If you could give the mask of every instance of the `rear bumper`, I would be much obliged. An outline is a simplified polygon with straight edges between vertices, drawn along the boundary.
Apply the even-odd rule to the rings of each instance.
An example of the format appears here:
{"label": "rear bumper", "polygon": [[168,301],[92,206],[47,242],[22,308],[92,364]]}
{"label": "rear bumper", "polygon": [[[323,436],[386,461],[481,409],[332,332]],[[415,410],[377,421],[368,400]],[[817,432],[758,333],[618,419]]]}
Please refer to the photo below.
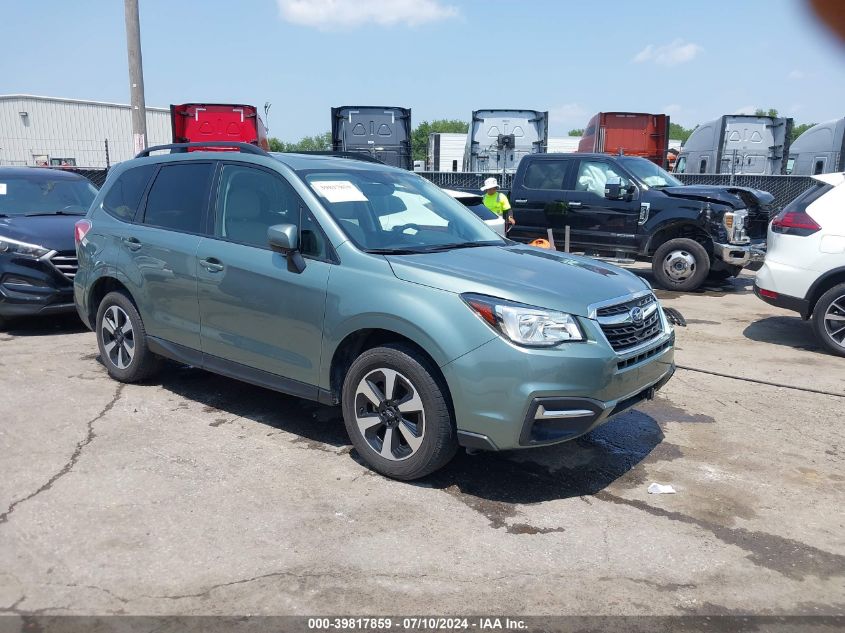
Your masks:
{"label": "rear bumper", "polygon": [[739,245],[714,243],[714,256],[729,265],[736,266],[745,266],[753,262],[763,262],[766,252],[766,241],[758,241],[745,245]]}
{"label": "rear bumper", "polygon": [[782,294],[772,291],[760,288],[755,280],[753,289],[756,296],[765,302],[771,305],[799,313],[804,320],[808,319],[811,313],[809,300],[804,299]]}

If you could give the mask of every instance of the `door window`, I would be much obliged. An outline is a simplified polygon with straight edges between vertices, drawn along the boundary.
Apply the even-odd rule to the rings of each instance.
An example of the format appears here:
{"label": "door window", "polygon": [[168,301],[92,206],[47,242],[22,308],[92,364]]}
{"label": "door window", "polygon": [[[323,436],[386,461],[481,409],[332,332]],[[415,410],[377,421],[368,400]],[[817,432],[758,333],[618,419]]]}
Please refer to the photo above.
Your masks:
{"label": "door window", "polygon": [[150,164],[125,170],[110,187],[103,200],[102,207],[106,212],[119,219],[126,221],[133,220],[147,185],[155,170],[156,165]]}
{"label": "door window", "polygon": [[270,172],[242,165],[228,164],[223,166],[217,198],[215,229],[215,236],[226,240],[269,249],[267,233],[269,227],[279,224],[292,224],[300,228],[300,249],[303,255],[323,259],[327,257],[327,241],[308,208],[288,182]]}
{"label": "door window", "polygon": [[678,159],[675,167],[673,172],[684,174],[686,167],[686,156],[683,156]]}
{"label": "door window", "polygon": [[191,162],[163,166],[156,177],[148,196],[143,223],[149,225],[189,233],[203,233],[209,186],[213,170],[213,164]]}
{"label": "door window", "polygon": [[531,163],[526,170],[524,181],[524,186],[531,189],[550,190],[560,190],[564,188],[564,180],[566,175],[567,167],[570,161],[562,160],[539,160]]}
{"label": "door window", "polygon": [[700,160],[699,169],[699,173],[704,174],[702,173],[706,173],[707,165],[707,158],[705,157]]}
{"label": "door window", "polygon": [[814,166],[813,174],[816,175],[824,173],[825,161],[824,159],[816,159]]}
{"label": "door window", "polygon": [[584,191],[592,193],[603,198],[605,194],[605,186],[608,181],[620,183],[622,187],[626,187],[630,184],[627,178],[623,177],[611,164],[604,161],[583,160],[580,164],[575,187],[575,191]]}

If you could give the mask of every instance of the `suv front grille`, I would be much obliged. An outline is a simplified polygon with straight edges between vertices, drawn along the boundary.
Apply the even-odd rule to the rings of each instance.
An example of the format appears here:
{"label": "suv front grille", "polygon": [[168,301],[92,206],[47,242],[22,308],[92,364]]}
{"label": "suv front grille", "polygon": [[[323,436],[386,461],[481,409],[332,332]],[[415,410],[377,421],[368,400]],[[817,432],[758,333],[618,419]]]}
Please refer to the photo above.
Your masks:
{"label": "suv front grille", "polygon": [[62,251],[64,252],[59,252],[52,256],[49,261],[61,274],[72,282],[78,270],[78,260],[75,252],[69,251]]}
{"label": "suv front grille", "polygon": [[[656,299],[653,295],[649,295],[611,306],[599,308],[596,312],[596,317],[605,336],[613,349],[620,353],[648,342],[660,336],[663,330]],[[643,313],[642,321],[634,322],[632,313],[638,307]]]}

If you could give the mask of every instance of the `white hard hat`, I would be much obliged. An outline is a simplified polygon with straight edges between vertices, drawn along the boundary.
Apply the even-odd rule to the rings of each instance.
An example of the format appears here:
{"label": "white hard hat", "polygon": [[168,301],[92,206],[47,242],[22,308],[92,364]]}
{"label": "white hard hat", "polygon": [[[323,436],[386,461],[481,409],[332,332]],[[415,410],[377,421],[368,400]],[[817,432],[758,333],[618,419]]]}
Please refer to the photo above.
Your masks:
{"label": "white hard hat", "polygon": [[485,180],[481,189],[482,191],[486,191],[493,188],[498,188],[498,183],[495,177],[490,177]]}

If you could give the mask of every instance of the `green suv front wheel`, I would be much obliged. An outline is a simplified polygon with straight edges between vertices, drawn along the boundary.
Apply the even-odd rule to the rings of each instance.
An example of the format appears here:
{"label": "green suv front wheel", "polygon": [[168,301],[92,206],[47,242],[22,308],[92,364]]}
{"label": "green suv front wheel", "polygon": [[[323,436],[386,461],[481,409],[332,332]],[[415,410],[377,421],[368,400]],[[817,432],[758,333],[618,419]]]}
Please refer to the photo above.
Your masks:
{"label": "green suv front wheel", "polygon": [[358,453],[375,470],[394,479],[410,480],[422,477],[442,467],[453,457],[457,446],[455,426],[448,404],[445,389],[428,359],[412,348],[401,345],[387,345],[366,351],[354,361],[345,378],[342,396],[343,415],[348,434]]}
{"label": "green suv front wheel", "polygon": [[131,383],[146,380],[159,369],[161,360],[148,349],[146,333],[141,317],[132,301],[122,292],[116,291],[105,295],[98,308],[95,329],[101,360],[111,377],[121,382]]}

